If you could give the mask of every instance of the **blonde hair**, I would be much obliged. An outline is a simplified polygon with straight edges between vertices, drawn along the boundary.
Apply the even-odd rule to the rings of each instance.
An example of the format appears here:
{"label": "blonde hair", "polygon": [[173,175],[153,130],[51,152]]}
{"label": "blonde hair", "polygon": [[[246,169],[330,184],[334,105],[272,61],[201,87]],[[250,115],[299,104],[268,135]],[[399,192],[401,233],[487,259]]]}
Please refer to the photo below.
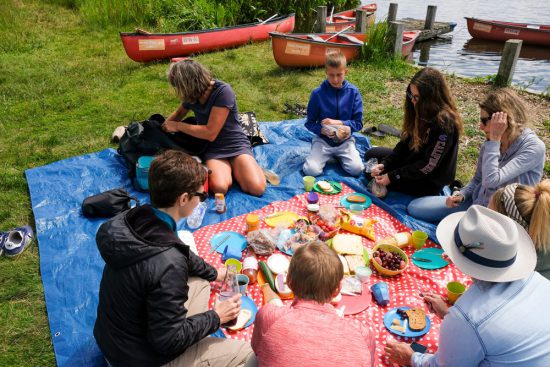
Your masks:
{"label": "blonde hair", "polygon": [[528,110],[522,98],[518,96],[516,92],[509,88],[504,88],[491,92],[479,106],[488,113],[490,118],[494,112],[505,112],[507,115],[507,127],[505,133],[507,135],[510,142],[516,139],[521,133],[524,128],[529,126],[529,121]]}
{"label": "blonde hair", "polygon": [[172,64],[169,69],[167,74],[169,82],[174,88],[178,97],[182,102],[195,103],[205,92],[210,85],[212,79],[212,75],[209,70],[196,61],[189,59],[185,59]]}
{"label": "blonde hair", "polygon": [[[550,252],[550,226],[547,224],[550,223],[550,179],[546,179],[534,186],[522,185],[517,185],[514,195],[514,201],[518,211],[522,218],[527,224],[527,230],[535,245],[537,251],[545,253]],[[497,190],[493,195],[491,200],[495,210],[504,215],[508,215],[507,211],[504,204],[504,198],[506,186]]]}
{"label": "blonde hair", "polygon": [[329,302],[338,289],[343,276],[343,266],[336,252],[320,241],[317,241],[300,247],[294,254],[290,263],[287,280],[289,285],[297,299],[310,300],[322,304]]}
{"label": "blonde hair", "polygon": [[340,50],[336,50],[330,52],[326,54],[325,59],[325,66],[326,68],[330,67],[334,68],[345,67],[347,66],[347,61],[345,56]]}

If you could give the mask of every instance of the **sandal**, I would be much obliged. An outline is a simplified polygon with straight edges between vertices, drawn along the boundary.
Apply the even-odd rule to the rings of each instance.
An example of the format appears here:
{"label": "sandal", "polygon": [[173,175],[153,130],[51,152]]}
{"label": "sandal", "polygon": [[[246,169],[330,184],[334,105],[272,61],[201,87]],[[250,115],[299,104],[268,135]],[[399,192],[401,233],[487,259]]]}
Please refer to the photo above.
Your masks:
{"label": "sandal", "polygon": [[8,232],[6,237],[4,241],[4,254],[9,257],[19,256],[24,250],[31,242],[33,238],[33,229],[29,226],[23,226]]}
{"label": "sandal", "polygon": [[362,133],[366,134],[370,136],[377,137],[384,137],[385,135],[385,133],[381,131],[374,126],[372,126],[362,130]]}
{"label": "sandal", "polygon": [[5,243],[8,237],[8,233],[6,232],[0,232],[0,256],[2,255],[4,251]]}

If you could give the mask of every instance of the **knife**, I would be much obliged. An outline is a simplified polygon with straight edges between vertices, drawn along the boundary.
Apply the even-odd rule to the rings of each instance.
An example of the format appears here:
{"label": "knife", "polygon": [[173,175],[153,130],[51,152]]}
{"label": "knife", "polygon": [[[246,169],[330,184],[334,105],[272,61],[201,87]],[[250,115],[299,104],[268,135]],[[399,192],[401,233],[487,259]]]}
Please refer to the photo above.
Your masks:
{"label": "knife", "polygon": [[209,253],[211,253],[218,250],[222,244],[224,244],[229,238],[231,234],[229,233],[225,235],[218,244],[210,250]]}

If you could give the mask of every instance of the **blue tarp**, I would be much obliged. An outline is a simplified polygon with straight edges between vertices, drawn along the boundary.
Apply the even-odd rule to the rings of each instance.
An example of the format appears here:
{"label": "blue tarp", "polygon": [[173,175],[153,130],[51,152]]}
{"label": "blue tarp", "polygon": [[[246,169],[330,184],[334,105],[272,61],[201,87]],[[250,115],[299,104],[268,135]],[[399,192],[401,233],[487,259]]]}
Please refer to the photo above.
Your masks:
{"label": "blue tarp", "polygon": [[[81,202],[87,197],[113,188],[124,187],[144,202],[148,202],[148,195],[134,191],[127,176],[127,170],[121,157],[112,149],[106,149],[99,152],[71,158],[26,171],[35,221],[40,254],[40,266],[50,326],[56,359],[59,366],[103,366],[105,363],[93,337],[93,327],[96,315],[99,285],[104,263],[97,250],[95,242],[95,233],[103,220],[83,218],[80,210]],[[258,209],[274,201],[284,201],[303,192],[301,167],[310,149],[312,134],[303,127],[303,119],[260,124],[261,128],[271,143],[254,148],[254,153],[260,165],[276,172],[281,178],[280,186],[269,186],[261,198],[253,197],[243,193],[234,186],[226,196],[227,212],[221,215],[214,212],[212,199],[207,200],[209,208],[202,225],[213,224],[244,213]],[[375,204],[383,208],[409,227],[426,230],[434,239],[435,226],[406,216],[405,208],[410,198],[400,194],[391,193],[384,202],[374,198]],[[360,179],[349,177],[335,164],[328,164],[322,178],[333,179],[343,182],[355,190],[366,193],[366,188]],[[357,134],[356,142],[361,155],[371,146],[366,137]],[[180,230],[186,228],[186,223],[179,223]]]}

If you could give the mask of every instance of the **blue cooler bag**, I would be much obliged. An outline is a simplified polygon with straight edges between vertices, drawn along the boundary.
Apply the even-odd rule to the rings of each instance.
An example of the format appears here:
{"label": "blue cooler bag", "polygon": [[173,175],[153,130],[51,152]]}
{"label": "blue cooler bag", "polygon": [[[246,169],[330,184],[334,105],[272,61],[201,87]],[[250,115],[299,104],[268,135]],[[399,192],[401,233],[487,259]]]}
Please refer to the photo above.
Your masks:
{"label": "blue cooler bag", "polygon": [[148,177],[149,169],[154,158],[153,156],[142,156],[138,158],[136,165],[136,170],[135,187],[139,190],[144,191],[148,191]]}

